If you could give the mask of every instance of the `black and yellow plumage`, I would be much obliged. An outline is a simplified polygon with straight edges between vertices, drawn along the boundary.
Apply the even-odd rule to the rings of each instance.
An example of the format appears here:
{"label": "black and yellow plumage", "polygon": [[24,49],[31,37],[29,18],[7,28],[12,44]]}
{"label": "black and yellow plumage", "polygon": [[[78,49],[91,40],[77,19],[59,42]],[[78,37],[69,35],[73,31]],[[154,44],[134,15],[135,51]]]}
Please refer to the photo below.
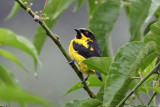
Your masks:
{"label": "black and yellow plumage", "polygon": [[[100,73],[94,70],[89,70],[87,66],[83,63],[80,63],[84,60],[91,57],[101,57],[101,55],[102,53],[97,41],[95,38],[94,34],[90,31],[86,29],[82,28],[78,29],[75,29],[75,30],[77,33],[76,37],[71,41],[69,48],[69,52],[72,57],[77,63],[82,73],[90,75],[92,74],[96,74],[101,81],[103,81],[102,77]],[[89,78],[84,79],[86,80]]]}

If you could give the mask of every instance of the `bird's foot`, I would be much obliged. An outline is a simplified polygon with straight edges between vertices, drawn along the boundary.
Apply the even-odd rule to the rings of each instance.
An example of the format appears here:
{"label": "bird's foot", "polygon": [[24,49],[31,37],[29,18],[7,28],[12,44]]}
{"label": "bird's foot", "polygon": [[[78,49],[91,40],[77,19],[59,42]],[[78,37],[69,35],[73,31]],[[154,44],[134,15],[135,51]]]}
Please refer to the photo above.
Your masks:
{"label": "bird's foot", "polygon": [[71,66],[74,62],[77,62],[74,60],[72,60],[68,62]]}
{"label": "bird's foot", "polygon": [[83,84],[88,80],[89,74],[86,78],[85,77],[81,83]]}
{"label": "bird's foot", "polygon": [[71,66],[74,62],[75,63],[78,65],[81,63],[79,63],[75,60],[72,60],[68,62]]}

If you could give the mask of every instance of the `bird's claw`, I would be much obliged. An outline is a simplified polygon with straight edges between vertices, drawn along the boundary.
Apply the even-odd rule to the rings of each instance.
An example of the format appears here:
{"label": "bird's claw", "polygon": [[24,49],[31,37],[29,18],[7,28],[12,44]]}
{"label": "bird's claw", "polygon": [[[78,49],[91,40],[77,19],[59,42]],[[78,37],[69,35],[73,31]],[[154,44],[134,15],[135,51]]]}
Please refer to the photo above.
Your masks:
{"label": "bird's claw", "polygon": [[72,60],[68,62],[71,66],[74,62],[75,63],[78,65],[81,63],[79,63],[75,60]]}
{"label": "bird's claw", "polygon": [[83,79],[84,80],[80,82],[83,84],[87,81],[89,76],[87,76],[87,77]]}
{"label": "bird's claw", "polygon": [[68,62],[71,66],[75,61],[76,60],[72,60]]}

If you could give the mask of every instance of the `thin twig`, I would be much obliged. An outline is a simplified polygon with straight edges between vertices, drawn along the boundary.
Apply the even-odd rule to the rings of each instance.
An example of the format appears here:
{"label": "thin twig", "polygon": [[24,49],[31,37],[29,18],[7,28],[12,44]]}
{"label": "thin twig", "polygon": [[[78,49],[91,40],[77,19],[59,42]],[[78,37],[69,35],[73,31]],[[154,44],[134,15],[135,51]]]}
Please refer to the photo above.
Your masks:
{"label": "thin twig", "polygon": [[138,94],[137,95],[137,96],[140,101],[143,106],[144,104],[142,100]]}
{"label": "thin twig", "polygon": [[45,3],[44,7],[43,12],[44,13],[46,7],[47,1],[47,0],[45,2]]}
{"label": "thin twig", "polygon": [[[46,32],[46,33],[55,43],[59,48],[67,60],[70,62],[71,60],[70,56],[68,54],[63,47],[56,35],[54,35],[48,27],[43,20],[39,20],[38,22],[43,28]],[[20,0],[14,0],[25,10],[34,18],[34,16],[36,15],[30,8],[29,12],[28,9],[27,11],[28,7],[24,5],[24,3]],[[91,98],[95,98],[96,96],[93,91],[89,88],[86,82],[82,83],[84,84],[84,88],[87,92]],[[72,64],[71,65],[71,66],[74,70],[80,79],[82,82],[84,78],[82,74],[78,69],[76,65],[74,63]]]}
{"label": "thin twig", "polygon": [[149,101],[147,105],[150,105],[151,102],[157,93],[155,91],[154,93]]}
{"label": "thin twig", "polygon": [[115,107],[119,107],[122,106],[129,97],[138,89],[140,85],[144,82],[154,73],[155,73],[155,70],[160,66],[160,62],[158,62],[156,66],[142,79],[132,90],[119,104]]}

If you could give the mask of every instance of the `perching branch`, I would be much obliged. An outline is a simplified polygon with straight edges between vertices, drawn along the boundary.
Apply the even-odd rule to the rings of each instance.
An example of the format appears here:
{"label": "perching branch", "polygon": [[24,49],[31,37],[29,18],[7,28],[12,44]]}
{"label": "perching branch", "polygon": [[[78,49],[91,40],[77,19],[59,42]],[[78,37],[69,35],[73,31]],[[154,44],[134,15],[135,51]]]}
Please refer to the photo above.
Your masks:
{"label": "perching branch", "polygon": [[[59,37],[56,35],[54,35],[45,23],[44,21],[39,19],[38,21],[37,19],[40,17],[36,15],[31,9],[27,7],[25,3],[24,3],[20,0],[14,0],[25,10],[34,18],[36,18],[36,21],[41,25],[46,32],[46,33],[55,43],[59,48],[62,53],[68,61],[69,63],[71,60],[71,58],[70,57],[63,47],[59,40]],[[81,81],[83,81],[84,78],[82,74],[78,69],[76,65],[74,64],[75,63],[71,64],[71,66],[74,70],[76,74],[77,74]],[[91,98],[95,98],[96,96],[91,90],[88,86],[86,82],[82,83],[84,84],[84,87],[83,87],[87,92]]]}
{"label": "perching branch", "polygon": [[115,107],[121,107],[130,96],[138,89],[140,85],[144,82],[154,73],[155,73],[155,70],[160,66],[160,62],[158,62],[156,66],[142,79],[132,90],[119,104]]}

